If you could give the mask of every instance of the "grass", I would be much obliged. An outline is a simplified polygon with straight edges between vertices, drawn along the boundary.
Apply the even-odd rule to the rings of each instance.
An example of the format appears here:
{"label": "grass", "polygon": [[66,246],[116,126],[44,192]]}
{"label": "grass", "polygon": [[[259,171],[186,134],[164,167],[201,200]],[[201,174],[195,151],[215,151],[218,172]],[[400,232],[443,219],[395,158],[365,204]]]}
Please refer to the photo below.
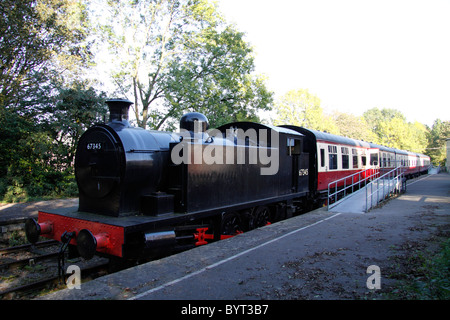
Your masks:
{"label": "grass", "polygon": [[426,251],[417,250],[411,253],[402,264],[407,266],[407,271],[400,272],[393,276],[398,280],[392,291],[385,294],[387,299],[404,300],[450,300],[450,239],[446,239],[440,244],[440,249],[437,253],[433,253]]}

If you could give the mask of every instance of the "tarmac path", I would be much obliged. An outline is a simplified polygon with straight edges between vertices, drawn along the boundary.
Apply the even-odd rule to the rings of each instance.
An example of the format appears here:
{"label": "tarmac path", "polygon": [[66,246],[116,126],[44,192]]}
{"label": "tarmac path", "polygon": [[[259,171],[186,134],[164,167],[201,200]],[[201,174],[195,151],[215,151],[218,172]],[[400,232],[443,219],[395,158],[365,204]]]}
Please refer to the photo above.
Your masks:
{"label": "tarmac path", "polygon": [[78,198],[69,198],[65,199],[46,200],[29,202],[21,203],[0,203],[0,221],[16,219],[18,220],[23,219],[30,217],[35,217],[36,219],[38,215],[38,211],[43,211],[52,209],[71,208],[78,209]]}

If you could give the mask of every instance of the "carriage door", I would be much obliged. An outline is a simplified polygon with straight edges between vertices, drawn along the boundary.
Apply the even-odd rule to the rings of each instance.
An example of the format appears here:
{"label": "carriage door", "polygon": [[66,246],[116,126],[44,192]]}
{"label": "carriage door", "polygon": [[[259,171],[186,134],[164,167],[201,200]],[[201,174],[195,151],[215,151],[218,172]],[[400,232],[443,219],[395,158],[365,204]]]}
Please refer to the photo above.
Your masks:
{"label": "carriage door", "polygon": [[301,189],[300,184],[301,179],[300,171],[304,176],[304,170],[301,159],[301,140],[294,138],[287,138],[287,148],[288,154],[291,158],[292,164],[292,192],[297,192]]}
{"label": "carriage door", "polygon": [[378,172],[379,172],[380,164],[379,149],[377,148],[371,148],[368,150],[368,154],[369,162],[366,168],[371,170],[370,171],[369,174],[372,175]]}
{"label": "carriage door", "polygon": [[380,167],[379,150],[378,148],[370,148],[369,151],[369,164],[370,168],[376,169]]}

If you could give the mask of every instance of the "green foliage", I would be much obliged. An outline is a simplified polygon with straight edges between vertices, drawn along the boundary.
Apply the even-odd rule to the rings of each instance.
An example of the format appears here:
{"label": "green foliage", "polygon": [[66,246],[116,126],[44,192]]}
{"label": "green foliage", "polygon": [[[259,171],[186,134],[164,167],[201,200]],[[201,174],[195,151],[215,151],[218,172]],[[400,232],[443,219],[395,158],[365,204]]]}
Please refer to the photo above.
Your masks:
{"label": "green foliage", "polygon": [[429,136],[428,143],[429,143],[427,151],[431,158],[432,163],[437,166],[438,165],[445,166],[446,154],[446,139],[450,138],[450,121],[443,121],[436,119],[431,129]]}
{"label": "green foliage", "polygon": [[434,253],[419,251],[413,252],[408,258],[407,263],[409,272],[406,274],[397,274],[396,277],[401,279],[395,286],[394,290],[385,295],[390,299],[415,300],[448,300],[450,297],[450,240],[447,239],[441,243],[441,251]]}
{"label": "green foliage", "polygon": [[386,146],[420,153],[424,153],[427,147],[428,141],[427,137],[428,131],[424,124],[417,123],[408,123],[404,115],[400,111],[392,109],[382,109],[374,108],[364,112],[364,117],[372,131],[376,136],[376,142]]}
{"label": "green foliage", "polygon": [[108,2],[109,9],[113,11],[113,18],[107,22],[99,23],[98,30],[109,47],[111,63],[111,75],[121,96],[132,96],[134,112],[139,126],[156,129],[173,127],[174,122],[186,111],[194,110],[206,113],[213,127],[231,120],[242,119],[256,119],[256,111],[267,109],[272,100],[272,93],[265,88],[264,78],[252,75],[254,69],[252,50],[249,44],[243,40],[243,34],[225,23],[215,5],[206,0],[167,0],[153,1],[148,0],[132,2]]}
{"label": "green foliage", "polygon": [[49,133],[55,146],[55,153],[58,154],[58,160],[60,164],[64,164],[65,167],[60,169],[68,169],[72,167],[78,141],[84,131],[97,122],[101,122],[104,118],[107,112],[105,102],[106,98],[103,92],[98,94],[94,88],[86,86],[84,83],[76,82],[70,87],[58,88],[59,94],[53,98],[51,102],[46,104],[41,105],[42,126]]}
{"label": "green foliage", "polygon": [[[73,196],[77,194],[77,188],[74,177],[73,164],[77,141],[84,130],[95,122],[101,121],[106,112],[103,95],[90,88],[84,89],[82,84],[76,83],[73,87],[54,89],[60,92],[55,96],[43,97],[31,100],[40,102],[35,105],[26,107],[22,101],[22,109],[12,108],[0,108],[0,120],[3,125],[0,128],[0,149],[6,151],[0,154],[0,197],[5,201],[24,201],[43,196],[54,197],[62,195]],[[39,110],[39,118],[29,116],[30,110]]]}
{"label": "green foliage", "polygon": [[0,55],[1,59],[0,72],[0,106],[12,106],[27,98],[27,90],[32,87],[40,86],[52,77],[51,69],[61,74],[76,70],[89,61],[89,46],[85,41],[87,34],[87,27],[85,22],[85,9],[80,1],[58,0],[26,0],[20,1],[2,0],[0,4]]}
{"label": "green foliage", "polygon": [[85,7],[82,0],[33,0],[15,1],[5,0],[0,3],[0,121],[2,125],[0,130],[0,197],[5,201],[22,201],[44,196],[73,195],[77,193],[73,172],[73,161],[76,143],[83,130],[105,113],[104,98],[86,84],[75,80],[67,81],[79,77],[80,71],[90,63],[90,46],[87,40],[89,28]]}
{"label": "green foliage", "polygon": [[338,134],[338,127],[333,122],[331,117],[325,115],[322,108],[320,106],[320,100],[316,95],[312,94],[306,89],[300,89],[298,90],[292,90],[286,93],[275,105],[275,109],[277,117],[274,121],[274,125],[288,124],[305,127],[311,129]]}
{"label": "green foliage", "polygon": [[364,117],[360,117],[349,114],[338,112],[334,112],[333,117],[335,123],[338,129],[338,134],[343,136],[350,137],[354,139],[362,140],[366,141],[371,142],[376,140],[376,135],[370,130],[366,121]]}
{"label": "green foliage", "polygon": [[[253,60],[250,49],[243,39],[243,34],[230,27],[226,27],[223,31],[210,30],[203,34],[200,41],[192,43],[190,52],[182,60],[179,56],[169,64],[169,74],[165,81],[165,108],[172,118],[179,119],[184,112],[189,111],[203,112],[209,119],[211,127],[216,127],[228,122],[250,120],[259,121],[256,114],[258,110],[267,110],[272,100],[272,95],[265,87],[263,77],[250,75],[253,68]],[[164,118],[155,126],[157,129],[163,124]],[[154,119],[158,119],[158,115],[154,113]]]}

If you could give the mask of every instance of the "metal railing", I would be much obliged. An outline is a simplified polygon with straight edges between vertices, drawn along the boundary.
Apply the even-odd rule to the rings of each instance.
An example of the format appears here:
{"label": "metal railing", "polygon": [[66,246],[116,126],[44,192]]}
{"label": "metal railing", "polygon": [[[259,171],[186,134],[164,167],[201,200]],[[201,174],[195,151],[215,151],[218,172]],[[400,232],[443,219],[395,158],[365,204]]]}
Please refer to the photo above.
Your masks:
{"label": "metal railing", "polygon": [[372,181],[366,185],[366,207],[365,212],[367,212],[373,207],[377,205],[391,196],[391,195],[406,191],[406,179],[404,179],[404,168],[400,166],[384,174],[378,178]]}
{"label": "metal railing", "polygon": [[[344,198],[355,191],[355,187],[358,186],[358,190],[361,189],[361,185],[366,185],[367,181],[377,178],[379,175],[379,169],[375,168],[370,168],[363,171],[358,172],[332,182],[328,184],[327,210],[328,210],[336,205]],[[334,202],[330,204],[331,200]],[[347,190],[351,188],[351,191]],[[331,189],[333,192],[330,193]]]}

